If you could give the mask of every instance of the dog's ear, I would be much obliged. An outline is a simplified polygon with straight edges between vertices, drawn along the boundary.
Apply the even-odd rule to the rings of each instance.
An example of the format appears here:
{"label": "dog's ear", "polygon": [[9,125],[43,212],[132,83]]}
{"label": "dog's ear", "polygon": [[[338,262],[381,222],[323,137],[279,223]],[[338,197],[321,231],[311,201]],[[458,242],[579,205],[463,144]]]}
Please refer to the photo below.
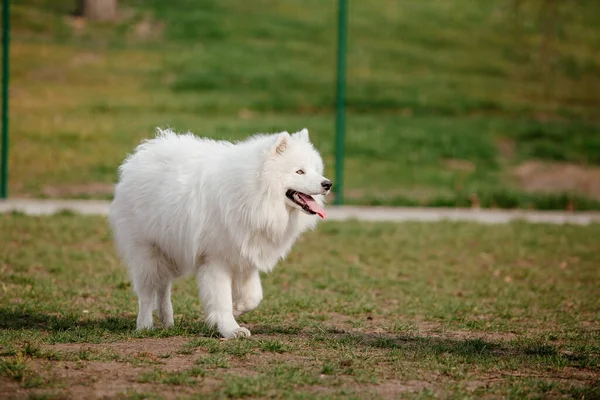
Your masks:
{"label": "dog's ear", "polygon": [[295,132],[292,136],[306,142],[310,142],[309,133],[307,128],[305,128],[300,131],[296,133]]}
{"label": "dog's ear", "polygon": [[290,136],[288,132],[280,132],[276,137],[275,142],[272,148],[272,153],[276,155],[281,155],[286,149],[288,145],[288,141],[290,138]]}

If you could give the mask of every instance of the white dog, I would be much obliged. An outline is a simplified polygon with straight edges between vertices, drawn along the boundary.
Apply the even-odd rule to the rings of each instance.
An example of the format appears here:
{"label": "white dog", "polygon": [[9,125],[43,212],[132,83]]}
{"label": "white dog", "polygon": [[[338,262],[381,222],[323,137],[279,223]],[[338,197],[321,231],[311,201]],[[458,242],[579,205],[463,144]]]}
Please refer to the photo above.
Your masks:
{"label": "white dog", "polygon": [[198,138],[190,133],[179,135],[171,131],[158,129],[157,137],[141,143],[119,168],[120,180],[116,187],[109,217],[119,255],[128,267],[139,302],[137,329],[153,327],[152,309],[157,309],[159,318],[166,327],[174,324],[171,300],[171,283],[173,279],[189,273],[195,274],[208,325],[217,327],[219,334],[226,338],[250,336],[249,330],[237,324],[236,317],[257,307],[263,298],[259,272],[270,272],[279,260],[285,257],[300,234],[316,225],[318,215],[324,219],[323,196],[330,191],[332,183],[323,176],[323,161],[311,143],[306,129],[291,135],[286,132],[270,135],[257,135],[238,143]]}

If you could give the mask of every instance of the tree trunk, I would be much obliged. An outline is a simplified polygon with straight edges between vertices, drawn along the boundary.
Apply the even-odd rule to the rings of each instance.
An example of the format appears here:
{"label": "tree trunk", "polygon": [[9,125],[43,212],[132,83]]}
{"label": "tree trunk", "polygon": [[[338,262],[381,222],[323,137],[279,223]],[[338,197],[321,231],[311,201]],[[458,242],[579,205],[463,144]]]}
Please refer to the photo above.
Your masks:
{"label": "tree trunk", "polygon": [[86,19],[98,21],[109,21],[115,19],[117,15],[117,0],[80,0],[83,4],[83,15]]}

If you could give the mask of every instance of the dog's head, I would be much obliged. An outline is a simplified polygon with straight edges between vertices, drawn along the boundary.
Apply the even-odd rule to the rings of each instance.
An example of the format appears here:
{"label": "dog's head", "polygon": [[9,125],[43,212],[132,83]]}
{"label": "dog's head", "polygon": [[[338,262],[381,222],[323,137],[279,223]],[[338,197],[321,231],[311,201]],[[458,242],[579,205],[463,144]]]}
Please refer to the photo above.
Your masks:
{"label": "dog's head", "polygon": [[[269,179],[276,187],[288,207],[299,210],[311,215],[318,214],[321,218],[325,218],[325,212],[322,206],[324,195],[328,194],[332,186],[332,182],[323,176],[323,162],[321,156],[311,143],[307,128],[291,135],[286,131],[273,136],[273,141],[269,149],[265,166],[265,179]],[[276,183],[270,179],[277,179]]]}

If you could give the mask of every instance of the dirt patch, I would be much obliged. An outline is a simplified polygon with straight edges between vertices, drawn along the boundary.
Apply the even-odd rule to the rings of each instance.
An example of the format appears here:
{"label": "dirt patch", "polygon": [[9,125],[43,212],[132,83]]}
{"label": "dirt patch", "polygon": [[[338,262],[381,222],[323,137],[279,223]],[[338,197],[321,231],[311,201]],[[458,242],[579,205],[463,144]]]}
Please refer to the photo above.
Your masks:
{"label": "dirt patch", "polygon": [[[25,397],[24,392],[20,392],[22,387],[15,381],[9,378],[4,377],[0,377],[0,399],[9,399],[17,397]],[[21,396],[17,396],[17,393],[21,393]]]}
{"label": "dirt patch", "polygon": [[[411,393],[419,393],[427,389],[434,389],[435,385],[430,382],[422,380],[410,380],[404,381],[396,380],[392,380],[374,385],[347,384],[347,386],[355,390],[358,397],[371,398],[375,395],[379,398],[390,399],[400,398],[404,395]],[[335,387],[319,386],[314,386],[309,389],[308,393],[315,395],[335,397]],[[432,381],[436,381],[436,377],[432,377]]]}
{"label": "dirt patch", "polygon": [[426,389],[431,389],[435,387],[431,382],[420,380],[409,380],[405,382],[395,380],[379,384],[373,387],[372,391],[385,398],[397,398],[397,396],[405,393],[416,392],[421,392]]}
{"label": "dirt patch", "polygon": [[322,314],[323,318],[323,322],[327,327],[329,332],[333,334],[349,334],[353,333],[362,334],[384,334],[389,331],[390,323],[390,319],[384,315],[375,313],[368,314],[360,321],[347,315],[334,312],[330,312]]}
{"label": "dirt patch", "polygon": [[[517,333],[507,332],[471,331],[456,329],[448,329],[438,322],[428,321],[394,321],[402,327],[402,332],[393,335],[398,335],[407,334],[425,337],[447,339],[479,339],[496,342],[503,341],[509,341],[518,338]],[[367,316],[363,323],[358,325],[354,324],[352,318],[342,314],[334,313],[326,313],[324,323],[330,327],[330,333],[337,334],[390,335],[390,319],[383,315],[379,315],[375,314]]]}
{"label": "dirt patch", "polygon": [[[68,386],[57,392],[70,398],[111,398],[120,394],[133,392],[142,393],[148,392],[157,393],[168,399],[194,394],[214,389],[219,382],[209,383],[211,379],[197,378],[202,381],[201,388],[185,385],[163,385],[152,382],[140,382],[140,376],[158,369],[166,373],[183,371],[193,368],[202,350],[194,349],[192,354],[177,354],[190,339],[182,337],[172,337],[170,338],[150,338],[103,344],[73,343],[50,345],[44,346],[44,350],[72,354],[88,351],[93,354],[113,353],[125,358],[119,361],[49,361],[37,362],[31,367],[49,381],[68,382]],[[50,389],[28,391],[13,386],[9,389],[11,394],[20,393],[29,395],[48,393]],[[144,360],[150,362],[141,365],[127,361],[127,356],[131,356],[138,360]]]}
{"label": "dirt patch", "polygon": [[[448,329],[438,322],[428,321],[406,321],[405,325],[406,333],[413,334],[424,337],[451,339],[482,339],[488,341],[509,341],[517,338],[518,334],[508,332],[471,331],[452,329]],[[359,327],[353,326],[351,318],[342,314],[332,313],[327,313],[325,321],[327,325],[331,326],[332,333],[349,333],[375,335],[389,334],[390,328],[390,319],[381,315],[372,315],[367,316],[363,324]]]}
{"label": "dirt patch", "polygon": [[529,161],[519,166],[514,170],[514,174],[523,189],[530,192],[568,192],[584,194],[595,199],[600,199],[600,167],[585,166],[568,163],[553,163],[533,161]]}
{"label": "dirt patch", "polygon": [[108,183],[94,182],[96,183],[65,185],[47,185],[42,188],[42,193],[47,196],[53,198],[80,196],[107,195],[113,194],[114,190],[114,186],[112,183]]}
{"label": "dirt patch", "polygon": [[128,355],[142,353],[149,353],[158,356],[169,353],[178,351],[185,344],[189,342],[189,338],[179,337],[170,337],[168,338],[156,338],[138,339],[129,341],[99,344],[79,343],[70,343],[49,345],[45,346],[45,350],[50,350],[64,352],[75,352],[84,350],[97,351],[104,351],[109,350]]}
{"label": "dirt patch", "polygon": [[332,312],[330,312],[323,315],[325,323],[333,328],[343,330],[348,330],[352,328],[352,324],[351,323],[352,319],[348,316],[343,314]]}
{"label": "dirt patch", "polygon": [[510,371],[499,374],[497,380],[504,379],[508,377],[513,378],[527,378],[542,379],[559,382],[561,381],[573,383],[576,382],[588,384],[592,384],[598,382],[598,375],[596,371],[569,367],[565,367],[564,369],[556,371],[548,371],[544,373],[532,370]]}
{"label": "dirt patch", "polygon": [[[64,362],[52,363],[49,379],[68,384],[66,385],[59,384],[56,389],[36,389],[29,391],[21,388],[15,392],[28,396],[45,394],[52,392],[68,398],[80,399],[89,398],[113,398],[119,395],[133,392],[142,393],[160,393],[164,398],[171,399],[199,392],[188,386],[176,386],[170,385],[166,388],[154,383],[138,382],[139,374],[152,369],[147,367],[135,367],[125,363],[113,362],[102,362],[88,361],[84,363],[76,362]],[[35,367],[40,370],[40,363]],[[39,371],[43,375],[45,371]]]}
{"label": "dirt patch", "polygon": [[[73,354],[88,351],[95,354],[117,354],[123,358],[118,361],[56,361],[38,360],[33,367],[36,372],[50,381],[69,383],[54,392],[69,398],[111,398],[126,393],[154,393],[169,399],[200,395],[213,392],[223,386],[223,375],[245,378],[257,375],[260,367],[276,363],[313,366],[319,363],[313,356],[271,352],[250,352],[241,357],[231,354],[221,354],[231,362],[229,367],[222,369],[209,365],[197,364],[198,360],[210,355],[204,348],[189,348],[185,354],[178,353],[191,339],[183,337],[170,338],[152,338],[102,344],[69,343],[44,346],[44,350]],[[158,370],[162,374],[185,372],[198,367],[209,370],[217,368],[219,377],[198,375],[194,384],[170,384],[140,381],[140,377]],[[27,390],[14,384],[6,389],[6,393],[27,395],[49,393],[51,389],[39,390]],[[127,361],[126,356],[131,356],[138,360],[143,359],[152,363],[141,365]]]}
{"label": "dirt patch", "polygon": [[66,382],[70,382],[71,390],[72,395],[81,394],[85,395],[86,391],[81,391],[81,386],[88,388],[87,394],[91,388],[98,397],[112,393],[116,393],[127,390],[131,383],[135,382],[138,374],[142,372],[145,368],[137,367],[133,367],[116,362],[98,362],[90,361],[83,364],[79,364],[75,362],[62,362],[53,369],[56,378]]}
{"label": "dirt patch", "polygon": [[422,336],[452,339],[482,339],[488,341],[508,341],[518,338],[517,334],[509,332],[487,332],[477,331],[455,330],[450,330],[443,328],[442,324],[430,321],[422,321],[417,324],[418,330],[418,334]]}

